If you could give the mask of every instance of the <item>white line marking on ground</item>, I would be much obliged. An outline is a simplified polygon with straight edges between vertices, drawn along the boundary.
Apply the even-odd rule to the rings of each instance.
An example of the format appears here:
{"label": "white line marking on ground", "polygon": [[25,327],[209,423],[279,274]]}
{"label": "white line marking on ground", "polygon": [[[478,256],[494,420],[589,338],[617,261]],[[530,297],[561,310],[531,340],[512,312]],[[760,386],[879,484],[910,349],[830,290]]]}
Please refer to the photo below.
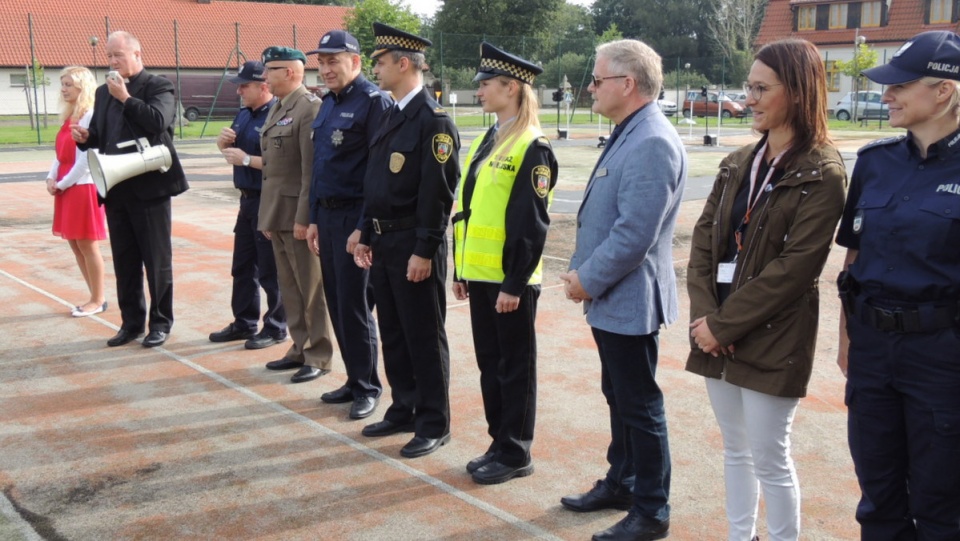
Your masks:
{"label": "white line marking on ground", "polygon": [[[466,493],[434,477],[415,469],[400,461],[368,447],[301,414],[297,413],[242,386],[212,371],[162,347],[155,347],[154,351],[158,352],[263,405],[282,415],[286,416],[362,453],[386,465],[394,468],[465,502],[530,535],[543,539],[562,541],[562,539],[543,529],[482,500]],[[73,305],[1,269],[0,274],[50,299],[69,307]],[[90,317],[105,326],[117,330],[116,326],[96,317]],[[4,502],[10,503],[4,498],[0,498],[0,508]],[[41,539],[36,536],[29,541]],[[11,511],[17,515],[11,506]]]}

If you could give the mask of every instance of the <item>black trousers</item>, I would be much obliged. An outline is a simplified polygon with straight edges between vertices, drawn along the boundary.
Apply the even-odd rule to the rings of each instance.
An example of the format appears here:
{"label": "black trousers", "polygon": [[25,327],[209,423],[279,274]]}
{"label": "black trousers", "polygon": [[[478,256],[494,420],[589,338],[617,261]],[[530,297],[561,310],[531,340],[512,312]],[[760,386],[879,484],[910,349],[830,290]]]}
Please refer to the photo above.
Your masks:
{"label": "black trousers", "polygon": [[373,261],[370,277],[373,285],[383,352],[385,372],[391,388],[392,403],[383,419],[398,423],[415,422],[415,435],[430,438],[438,438],[448,433],[450,422],[449,395],[449,349],[444,325],[446,303],[445,288],[447,252],[446,244],[442,242],[432,260],[431,275],[428,279],[415,283],[406,279],[407,265],[416,244],[415,229],[374,235],[371,242]]}
{"label": "black trousers", "polygon": [[147,311],[143,287],[143,279],[145,270],[150,297],[149,314],[149,330],[169,332],[173,323],[173,285],[171,231],[171,199],[167,197],[144,201],[129,196],[107,200],[106,209],[117,289],[118,303],[120,309],[123,329],[138,333],[143,331],[147,322]]}
{"label": "black trousers", "polygon": [[240,202],[240,206],[234,231],[234,245],[232,267],[233,286],[231,300],[234,323],[238,328],[256,332],[261,314],[260,290],[261,286],[266,294],[267,309],[263,316],[263,332],[276,338],[286,337],[287,332],[286,317],[279,289],[276,264],[271,241],[258,231],[259,197],[250,197],[242,196]]}
{"label": "black trousers", "polygon": [[361,212],[361,205],[357,204],[354,208],[321,209],[318,215],[319,249],[324,292],[332,325],[344,363],[347,376],[346,384],[351,390],[354,397],[367,396],[378,396],[383,392],[377,369],[378,357],[376,324],[372,314],[373,295],[369,280],[369,271],[356,266],[352,255],[346,252],[347,238],[356,230]]}
{"label": "black trousers", "polygon": [[508,466],[519,467],[529,463],[535,423],[537,383],[536,378],[536,345],[535,322],[540,286],[527,286],[522,292],[518,309],[507,313],[496,313],[496,301],[501,288],[500,283],[469,282],[469,288],[472,331],[477,361],[480,372],[480,383],[485,415],[493,442],[488,450],[497,454],[497,461]]}

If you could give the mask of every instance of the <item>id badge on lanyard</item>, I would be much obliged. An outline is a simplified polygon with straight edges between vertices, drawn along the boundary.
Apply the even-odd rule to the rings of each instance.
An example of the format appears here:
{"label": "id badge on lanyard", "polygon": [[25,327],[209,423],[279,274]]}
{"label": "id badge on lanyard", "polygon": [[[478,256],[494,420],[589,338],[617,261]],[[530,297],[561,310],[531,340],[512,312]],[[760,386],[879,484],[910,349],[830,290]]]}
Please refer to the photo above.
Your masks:
{"label": "id badge on lanyard", "polygon": [[774,174],[776,166],[789,147],[777,155],[770,164],[765,177],[754,195],[758,173],[767,148],[766,141],[754,158],[750,173],[750,180],[749,191],[747,195],[748,203],[745,215],[734,234],[737,247],[737,253],[732,262],[719,263],[717,274],[717,282],[724,284],[732,283],[739,255],[743,250],[743,240],[746,227],[750,222],[752,212],[764,192],[772,189],[770,182]]}

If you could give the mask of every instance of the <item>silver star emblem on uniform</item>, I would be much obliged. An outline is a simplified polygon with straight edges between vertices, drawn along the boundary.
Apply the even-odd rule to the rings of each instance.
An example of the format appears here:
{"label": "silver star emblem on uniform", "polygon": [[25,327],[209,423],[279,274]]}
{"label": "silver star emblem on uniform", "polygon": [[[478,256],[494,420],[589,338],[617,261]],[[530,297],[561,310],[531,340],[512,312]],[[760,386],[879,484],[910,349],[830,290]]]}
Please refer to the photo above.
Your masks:
{"label": "silver star emblem on uniform", "polygon": [[340,146],[344,140],[343,132],[338,129],[332,133],[331,140],[332,144],[336,147]]}

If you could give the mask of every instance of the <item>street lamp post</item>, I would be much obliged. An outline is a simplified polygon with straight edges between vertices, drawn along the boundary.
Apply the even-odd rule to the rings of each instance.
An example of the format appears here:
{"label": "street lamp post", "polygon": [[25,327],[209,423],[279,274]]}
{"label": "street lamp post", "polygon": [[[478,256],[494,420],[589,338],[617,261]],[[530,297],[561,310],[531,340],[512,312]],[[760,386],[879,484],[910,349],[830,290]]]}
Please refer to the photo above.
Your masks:
{"label": "street lamp post", "polygon": [[853,114],[850,121],[857,121],[859,101],[859,86],[860,72],[858,64],[859,58],[859,47],[866,42],[866,37],[859,34],[859,28],[857,28],[854,41],[854,90],[853,101],[854,99]]}
{"label": "street lamp post", "polygon": [[92,49],[92,64],[94,79],[97,80],[97,72],[96,51],[96,47],[99,41],[98,37],[92,35],[89,39],[89,43]]}

